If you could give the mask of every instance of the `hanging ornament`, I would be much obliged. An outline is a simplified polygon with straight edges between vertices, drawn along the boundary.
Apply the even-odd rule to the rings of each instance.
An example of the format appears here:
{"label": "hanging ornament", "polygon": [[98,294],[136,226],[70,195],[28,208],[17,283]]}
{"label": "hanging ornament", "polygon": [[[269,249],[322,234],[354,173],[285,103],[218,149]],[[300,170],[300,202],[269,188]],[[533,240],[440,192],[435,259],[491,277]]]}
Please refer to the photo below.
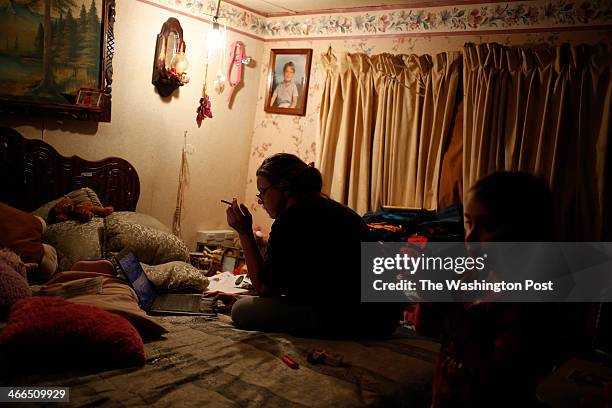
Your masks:
{"label": "hanging ornament", "polygon": [[[217,94],[221,94],[224,90],[226,82],[226,77],[222,69],[218,69],[216,74],[216,78],[213,83],[214,88]],[[226,47],[225,34],[224,36],[224,40],[222,43],[221,56],[222,54],[221,63],[220,67],[226,67],[226,57],[227,53],[226,51]]]}
{"label": "hanging ornament", "polygon": [[221,94],[224,90],[226,79],[226,78],[221,69],[219,69],[216,74],[216,78],[218,78],[213,81],[214,90],[218,93],[216,94]]}
{"label": "hanging ornament", "polygon": [[[228,107],[231,106],[233,96],[238,86],[242,83],[243,75],[243,65],[250,63],[251,57],[246,55],[244,43],[240,41],[234,41],[231,46],[230,59],[227,72],[227,78],[229,83],[230,89],[228,97]],[[232,77],[232,68],[236,67],[236,76],[235,81]]]}
{"label": "hanging ornament", "polygon": [[179,182],[178,186],[175,211],[174,213],[172,227],[172,233],[177,237],[181,238],[182,229],[181,224],[184,207],[184,196],[185,190],[189,182],[189,170],[187,156],[190,152],[190,147],[187,143],[187,131],[184,131],[184,141],[181,158],[181,162],[179,174]]}
{"label": "hanging ornament", "polygon": [[211,104],[209,96],[205,92],[204,95],[200,98],[199,105],[197,109],[197,113],[196,122],[200,128],[203,120],[207,117],[212,118],[213,116],[211,108]]}
{"label": "hanging ornament", "polygon": [[207,93],[207,84],[208,64],[208,60],[205,67],[205,74],[203,88],[202,93],[196,113],[197,113],[196,120],[198,127],[201,127],[202,122],[206,117],[211,118],[213,117],[211,106],[211,102],[208,94]]}

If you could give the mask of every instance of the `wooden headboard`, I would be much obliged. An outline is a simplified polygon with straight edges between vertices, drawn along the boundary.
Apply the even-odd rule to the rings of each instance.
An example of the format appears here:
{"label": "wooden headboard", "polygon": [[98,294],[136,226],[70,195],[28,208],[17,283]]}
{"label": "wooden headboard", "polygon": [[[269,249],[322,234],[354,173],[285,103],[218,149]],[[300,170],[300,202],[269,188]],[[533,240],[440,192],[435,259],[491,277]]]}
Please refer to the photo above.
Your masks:
{"label": "wooden headboard", "polygon": [[48,144],[40,140],[26,139],[13,129],[0,127],[0,201],[25,211],[31,211],[48,202],[78,188],[89,187],[95,191],[104,205],[112,205],[116,211],[124,210],[135,211],[140,191],[139,177],[134,167],[124,159],[112,157],[97,161],[89,161],[76,156],[64,157]]}

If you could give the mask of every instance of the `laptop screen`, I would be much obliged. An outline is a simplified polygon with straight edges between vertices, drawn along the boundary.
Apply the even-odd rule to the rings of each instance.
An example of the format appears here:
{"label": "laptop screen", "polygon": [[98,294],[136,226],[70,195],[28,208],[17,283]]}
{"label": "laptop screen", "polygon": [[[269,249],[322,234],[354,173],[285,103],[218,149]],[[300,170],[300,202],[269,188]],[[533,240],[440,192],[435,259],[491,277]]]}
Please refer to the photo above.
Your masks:
{"label": "laptop screen", "polygon": [[119,263],[121,268],[133,287],[139,299],[140,306],[145,309],[148,309],[156,294],[155,288],[148,279],[140,263],[134,254],[130,252],[122,253],[117,256],[117,260]]}

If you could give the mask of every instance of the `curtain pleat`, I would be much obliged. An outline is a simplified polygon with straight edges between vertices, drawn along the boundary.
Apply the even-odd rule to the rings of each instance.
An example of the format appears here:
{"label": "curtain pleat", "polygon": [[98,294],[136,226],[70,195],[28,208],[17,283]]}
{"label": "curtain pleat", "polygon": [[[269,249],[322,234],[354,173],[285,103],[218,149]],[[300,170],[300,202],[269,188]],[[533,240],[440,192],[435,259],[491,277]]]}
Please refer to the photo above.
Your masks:
{"label": "curtain pleat", "polygon": [[431,56],[403,55],[325,54],[322,59],[326,77],[320,116],[318,165],[324,175],[324,192],[362,213],[386,205],[391,205],[432,209],[437,207],[441,168],[445,145],[449,145],[459,85],[463,86],[463,153],[462,176],[464,197],[477,179],[497,170],[524,171],[534,173],[548,180],[553,193],[560,238],[568,240],[599,240],[612,238],[610,145],[612,92],[609,45],[565,45],[554,47],[508,47],[493,44],[465,44],[463,54],[449,52]]}
{"label": "curtain pleat", "polygon": [[555,200],[560,238],[568,240],[598,240],[610,238],[609,228],[604,221],[609,220],[610,208],[609,194],[610,172],[609,151],[611,103],[610,54],[608,46],[567,45],[529,49],[517,47],[510,48],[495,44],[466,44],[464,48],[464,163],[463,168],[464,196],[476,180],[496,170],[524,171],[534,173],[548,180]]}
{"label": "curtain pleat", "polygon": [[443,148],[446,144],[454,114],[457,91],[461,73],[461,53],[448,52],[432,56],[382,54],[373,56],[362,54],[324,54],[320,62],[327,73],[320,116],[319,149],[318,163],[324,177],[324,192],[361,213],[386,205],[437,209],[438,190]]}
{"label": "curtain pleat", "polygon": [[443,153],[440,176],[438,194],[438,208],[446,208],[452,205],[461,204],[463,201],[463,179],[462,175],[463,161],[463,98],[462,93],[458,97],[458,101],[456,105],[452,125],[449,134],[449,140],[447,140],[443,149]]}

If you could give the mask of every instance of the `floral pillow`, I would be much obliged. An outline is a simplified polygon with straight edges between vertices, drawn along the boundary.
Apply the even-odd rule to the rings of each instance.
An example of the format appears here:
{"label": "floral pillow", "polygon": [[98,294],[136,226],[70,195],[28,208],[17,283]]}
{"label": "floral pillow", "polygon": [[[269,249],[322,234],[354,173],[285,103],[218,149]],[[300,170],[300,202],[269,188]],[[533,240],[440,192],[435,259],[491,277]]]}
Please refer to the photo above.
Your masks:
{"label": "floral pillow", "polygon": [[195,290],[202,293],[209,285],[209,281],[203,272],[188,263],[179,261],[174,261],[158,265],[153,266],[142,263],[141,264],[148,278],[158,290],[170,292],[176,292],[188,290]]}
{"label": "floral pillow", "polygon": [[103,255],[102,242],[101,238],[104,230],[104,219],[96,217],[90,221],[85,223],[72,220],[49,225],[42,240],[54,247],[57,253],[58,263],[58,272],[70,270],[70,267],[76,262],[82,260],[94,260],[101,259]]}
{"label": "floral pillow", "polygon": [[170,228],[155,218],[149,215],[143,213],[127,211],[116,211],[111,214],[107,216],[107,221],[115,222],[116,219],[118,223],[119,222],[123,221],[148,227],[164,232],[169,233],[171,232]]}
{"label": "floral pillow", "polygon": [[142,262],[149,265],[157,265],[173,261],[188,261],[189,255],[189,251],[186,245],[177,237],[169,233],[147,226],[133,223],[120,217],[105,218],[105,239],[106,253],[107,257],[113,256],[124,250],[129,250]]}

